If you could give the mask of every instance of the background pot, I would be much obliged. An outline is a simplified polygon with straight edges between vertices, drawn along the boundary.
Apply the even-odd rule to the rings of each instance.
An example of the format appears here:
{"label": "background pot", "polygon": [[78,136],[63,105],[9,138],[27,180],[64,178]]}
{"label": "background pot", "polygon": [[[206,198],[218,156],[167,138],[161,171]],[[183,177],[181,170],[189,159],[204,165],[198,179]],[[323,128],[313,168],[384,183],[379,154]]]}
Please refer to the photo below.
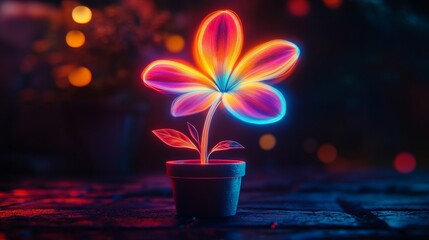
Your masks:
{"label": "background pot", "polygon": [[209,160],[209,164],[202,165],[199,160],[177,160],[173,161],[167,161],[167,174],[171,179],[173,194],[176,205],[176,211],[178,215],[183,216],[210,217],[221,217],[232,216],[236,214],[237,206],[239,197],[241,182],[241,177],[245,175],[245,162],[238,160]]}

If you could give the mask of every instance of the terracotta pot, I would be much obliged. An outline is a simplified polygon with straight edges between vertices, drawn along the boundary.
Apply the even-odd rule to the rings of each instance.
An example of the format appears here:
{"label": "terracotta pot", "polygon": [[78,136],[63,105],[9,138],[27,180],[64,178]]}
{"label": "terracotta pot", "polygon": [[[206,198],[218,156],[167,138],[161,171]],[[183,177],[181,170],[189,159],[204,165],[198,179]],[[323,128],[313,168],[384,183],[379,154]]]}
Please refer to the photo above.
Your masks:
{"label": "terracotta pot", "polygon": [[173,194],[176,205],[176,211],[178,216],[213,217],[221,217],[234,216],[236,213],[240,190],[241,182],[241,177],[245,175],[245,162],[238,160],[209,160],[209,164],[202,165],[199,160],[177,160],[173,161],[167,161],[167,174],[171,179]]}

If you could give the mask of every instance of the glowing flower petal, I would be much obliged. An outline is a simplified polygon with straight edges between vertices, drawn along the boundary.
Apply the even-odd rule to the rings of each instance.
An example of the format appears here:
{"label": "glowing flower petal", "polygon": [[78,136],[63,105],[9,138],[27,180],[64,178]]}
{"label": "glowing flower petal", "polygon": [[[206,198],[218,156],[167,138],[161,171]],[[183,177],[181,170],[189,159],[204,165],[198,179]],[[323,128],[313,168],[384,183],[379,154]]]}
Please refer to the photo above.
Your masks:
{"label": "glowing flower petal", "polygon": [[204,90],[217,89],[217,88],[213,81],[187,64],[168,60],[159,60],[153,62],[145,68],[142,74],[142,79],[146,85],[162,93],[185,93]]}
{"label": "glowing flower petal", "polygon": [[229,86],[229,89],[240,82],[242,83],[269,80],[281,80],[291,71],[297,60],[299,55],[299,48],[293,43],[283,40],[272,40],[256,47],[249,51],[240,61],[231,76],[231,82]]}
{"label": "glowing flower petal", "polygon": [[205,110],[211,106],[216,99],[220,98],[222,94],[217,91],[197,91],[184,94],[176,98],[173,102],[171,108],[171,114],[175,117],[191,115]]}
{"label": "glowing flower petal", "polygon": [[240,54],[243,42],[243,36],[241,23],[238,17],[234,12],[227,10],[214,12],[206,17],[198,29],[194,45],[194,56],[200,68],[216,81],[220,89],[225,89],[230,74],[236,61]]}
{"label": "glowing flower petal", "polygon": [[227,110],[234,116],[243,121],[256,124],[264,124],[276,122],[284,116],[286,111],[286,103],[282,94],[277,90],[263,83],[255,82],[241,85],[234,91],[223,94],[223,103]]}

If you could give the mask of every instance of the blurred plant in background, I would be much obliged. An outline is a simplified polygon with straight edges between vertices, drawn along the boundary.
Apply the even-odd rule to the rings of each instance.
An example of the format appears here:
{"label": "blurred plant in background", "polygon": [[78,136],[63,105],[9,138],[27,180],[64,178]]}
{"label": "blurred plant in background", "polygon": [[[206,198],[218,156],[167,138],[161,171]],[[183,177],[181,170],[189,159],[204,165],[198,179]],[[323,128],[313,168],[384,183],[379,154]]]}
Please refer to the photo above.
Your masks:
{"label": "blurred plant in background", "polygon": [[137,89],[142,85],[138,77],[141,65],[149,54],[158,54],[164,51],[179,52],[184,48],[184,38],[175,33],[178,29],[171,20],[172,14],[168,11],[159,11],[152,0],[126,0],[97,7],[85,6],[76,1],[61,1],[59,6],[37,2],[23,2],[7,1],[0,4],[0,41],[2,49],[11,49],[0,58],[2,64],[0,73],[5,72],[4,79],[0,85],[2,93],[2,106],[5,114],[0,119],[2,134],[0,152],[5,159],[0,165],[15,169],[22,165],[26,168],[23,172],[55,172],[58,168],[71,171],[126,172],[133,168],[141,142],[143,115],[148,107],[145,98]]}
{"label": "blurred plant in background", "polygon": [[[163,42],[170,34],[173,24],[169,21],[171,14],[166,11],[157,11],[152,1],[142,1],[126,0],[117,5],[110,5],[98,8],[90,8],[73,1],[63,1],[59,9],[47,9],[47,30],[36,40],[32,44],[32,51],[25,56],[21,66],[22,72],[26,74],[37,75],[39,68],[51,68],[52,79],[44,79],[42,90],[54,90],[45,95],[50,100],[66,97],[71,97],[78,91],[72,87],[86,88],[85,96],[88,96],[88,90],[92,94],[98,95],[133,90],[129,87],[136,84],[133,72],[144,51],[163,46]],[[28,88],[23,94],[23,99],[28,100],[32,86],[30,82]]]}

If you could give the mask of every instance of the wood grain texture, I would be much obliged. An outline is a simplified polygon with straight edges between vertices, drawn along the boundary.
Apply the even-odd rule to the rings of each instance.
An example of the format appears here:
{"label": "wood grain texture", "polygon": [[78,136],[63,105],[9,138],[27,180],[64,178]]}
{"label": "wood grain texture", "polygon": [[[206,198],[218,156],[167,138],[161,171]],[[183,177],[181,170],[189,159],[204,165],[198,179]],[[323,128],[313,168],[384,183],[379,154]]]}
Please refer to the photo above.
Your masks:
{"label": "wood grain texture", "polygon": [[403,176],[392,172],[381,172],[352,173],[341,175],[333,175],[325,173],[296,173],[277,172],[255,175],[249,174],[243,178],[243,185],[237,215],[231,218],[215,219],[182,218],[176,216],[168,178],[162,174],[149,176],[82,179],[30,179],[15,181],[1,181],[0,186],[0,239],[160,239],[169,238],[192,239],[252,239],[260,237],[266,239],[304,239],[345,238],[350,239],[373,238],[421,238],[429,236],[429,179],[426,172]]}

